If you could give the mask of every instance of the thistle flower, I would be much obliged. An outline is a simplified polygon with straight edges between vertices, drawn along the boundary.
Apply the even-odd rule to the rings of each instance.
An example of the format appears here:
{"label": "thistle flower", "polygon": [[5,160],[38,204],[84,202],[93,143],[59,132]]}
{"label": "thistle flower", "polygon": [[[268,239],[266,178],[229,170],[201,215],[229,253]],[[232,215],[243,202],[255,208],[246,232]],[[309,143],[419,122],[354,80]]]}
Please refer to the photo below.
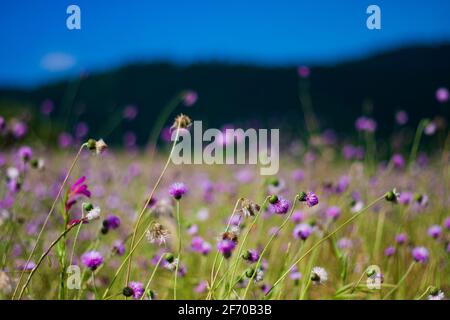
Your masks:
{"label": "thistle flower", "polygon": [[439,103],[444,103],[448,101],[450,96],[449,91],[447,88],[443,87],[436,89],[436,95],[435,93],[436,99]]}
{"label": "thistle flower", "polygon": [[220,240],[217,245],[217,248],[222,255],[227,259],[231,257],[232,253],[236,246],[236,244],[234,241],[227,239],[222,239],[224,240]]}
{"label": "thistle flower", "polygon": [[299,201],[304,202],[306,203],[308,207],[312,207],[318,204],[319,202],[319,200],[316,194],[312,192],[302,192],[299,196]]}
{"label": "thistle flower", "polygon": [[245,199],[242,201],[241,208],[239,211],[241,213],[245,216],[255,216],[257,212],[261,211],[260,210],[260,206],[250,200],[246,199]]}
{"label": "thistle flower", "polygon": [[309,224],[303,223],[304,224],[300,224],[295,227],[293,232],[293,236],[298,239],[305,240],[312,234],[313,230],[313,229]]}
{"label": "thistle flower", "polygon": [[408,121],[409,118],[407,112],[403,110],[401,110],[396,113],[395,117],[397,124],[401,125],[405,125]]}
{"label": "thistle flower", "polygon": [[290,205],[289,201],[282,197],[280,195],[274,202],[269,204],[269,211],[275,214],[286,214],[288,211],[290,207]]}
{"label": "thistle flower", "polygon": [[191,126],[192,122],[192,120],[187,116],[183,114],[181,114],[176,117],[174,122],[171,128],[171,130],[177,129],[178,127],[181,129],[187,129]]}
{"label": "thistle flower", "polygon": [[22,161],[27,162],[31,160],[33,155],[32,149],[30,147],[26,146],[23,146],[19,149],[18,154],[19,156]]}
{"label": "thistle flower", "polygon": [[384,252],[384,254],[386,257],[390,257],[394,255],[396,251],[395,247],[391,246],[390,246],[386,248]]}
{"label": "thistle flower", "polygon": [[450,230],[450,217],[447,217],[444,222],[444,227],[448,230]]}
{"label": "thistle flower", "polygon": [[335,206],[330,206],[326,211],[326,216],[331,219],[336,220],[340,217],[341,213],[341,209],[339,207]]}
{"label": "thistle flower", "polygon": [[167,239],[168,239],[170,234],[168,230],[164,228],[161,224],[157,223],[154,223],[146,232],[146,236],[148,241],[151,243],[156,243],[159,245],[165,244]]}
{"label": "thistle flower", "polygon": [[97,251],[92,250],[85,253],[81,256],[81,262],[88,268],[93,271],[95,271],[103,262],[103,258],[101,254]]}
{"label": "thistle flower", "polygon": [[358,131],[368,132],[371,133],[375,132],[377,127],[377,123],[373,119],[366,117],[363,116],[363,117],[358,118],[355,123],[355,126]]}
{"label": "thistle flower", "polygon": [[438,225],[432,225],[428,230],[428,235],[433,238],[435,239],[439,238],[442,233],[442,228]]}
{"label": "thistle flower", "polygon": [[328,279],[328,274],[326,270],[324,268],[320,267],[314,267],[311,272],[311,280],[313,283],[314,284],[324,284]]}
{"label": "thistle flower", "polygon": [[187,188],[184,183],[183,183],[175,182],[177,183],[173,183],[169,188],[169,194],[177,200],[180,200],[184,194],[185,195],[187,192]]}
{"label": "thistle flower", "polygon": [[119,256],[122,256],[125,252],[125,246],[123,242],[119,240],[116,240],[113,244],[113,252]]}
{"label": "thistle flower", "polygon": [[196,102],[198,98],[198,96],[197,92],[190,90],[186,90],[188,91],[183,92],[182,96],[183,102],[185,106],[189,107],[193,106]]}
{"label": "thistle flower", "polygon": [[399,234],[398,234],[395,239],[396,243],[400,245],[405,244],[407,241],[407,235],[403,233]]}
{"label": "thistle flower", "polygon": [[416,247],[412,250],[412,254],[413,258],[416,262],[422,263],[426,263],[428,261],[429,257],[429,250],[424,247]]}
{"label": "thistle flower", "polygon": [[394,168],[399,169],[403,169],[405,166],[405,160],[402,155],[398,154],[394,154],[391,159],[392,165],[393,163]]}
{"label": "thistle flower", "polygon": [[142,299],[141,298],[144,293],[144,287],[142,283],[140,282],[130,282],[129,285],[129,287],[132,291],[132,296],[134,300]]}
{"label": "thistle flower", "polygon": [[242,258],[250,263],[255,263],[259,260],[260,256],[258,251],[253,249],[246,251],[242,256]]}
{"label": "thistle flower", "polygon": [[103,226],[109,229],[113,229],[114,230],[120,227],[120,225],[121,221],[119,217],[114,215],[109,215],[103,222]]}

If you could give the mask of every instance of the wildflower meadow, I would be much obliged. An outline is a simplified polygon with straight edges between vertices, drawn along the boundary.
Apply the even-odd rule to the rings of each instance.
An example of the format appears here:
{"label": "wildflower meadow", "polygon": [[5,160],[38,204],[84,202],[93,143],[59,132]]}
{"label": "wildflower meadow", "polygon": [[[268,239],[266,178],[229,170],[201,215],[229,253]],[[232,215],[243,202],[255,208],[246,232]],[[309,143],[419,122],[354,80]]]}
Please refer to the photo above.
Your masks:
{"label": "wildflower meadow", "polygon": [[[174,164],[172,159],[183,132],[191,130],[194,119],[190,115],[201,95],[187,89],[159,113],[149,141],[145,148],[138,148],[129,134],[122,145],[110,145],[107,137],[91,137],[87,124],[79,123],[73,132],[59,132],[53,144],[43,133],[36,132],[26,117],[0,115],[0,299],[124,300],[163,300],[182,299],[205,300],[346,300],[398,299],[441,300],[448,297],[450,288],[450,134],[444,117],[424,118],[418,124],[408,122],[408,111],[398,110],[387,116],[395,118],[396,127],[392,136],[384,140],[377,139],[377,124],[383,120],[366,114],[354,119],[353,138],[340,136],[331,130],[320,130],[312,105],[302,111],[306,122],[306,134],[280,146],[277,155],[273,150],[269,156],[279,158],[279,171],[272,175],[261,175],[260,164]],[[444,108],[450,108],[448,89],[442,87],[429,94]],[[246,144],[246,136],[235,136],[231,139],[214,139],[213,147]],[[118,123],[133,122],[139,115],[139,107],[126,106]],[[44,101],[35,117],[45,119],[52,112],[53,101]],[[309,68],[302,67],[297,71],[302,82],[309,76]],[[407,127],[415,134],[402,135]],[[283,128],[278,128],[283,141]]]}

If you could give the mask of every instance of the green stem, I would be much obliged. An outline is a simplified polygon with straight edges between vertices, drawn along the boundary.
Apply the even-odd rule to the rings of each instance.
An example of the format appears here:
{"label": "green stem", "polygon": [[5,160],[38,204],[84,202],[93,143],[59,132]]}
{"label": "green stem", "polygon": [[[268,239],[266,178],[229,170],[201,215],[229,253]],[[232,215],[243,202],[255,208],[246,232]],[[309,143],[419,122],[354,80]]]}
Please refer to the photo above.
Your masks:
{"label": "green stem", "polygon": [[385,198],[386,193],[384,195],[375,200],[367,206],[347,220],[332,232],[320,240],[313,246],[308,250],[294,263],[292,265],[274,284],[271,288],[266,295],[267,295],[285,278],[294,267],[313,251],[335,234],[352,222],[356,219],[363,213],[373,206],[379,201]]}
{"label": "green stem", "polygon": [[181,231],[180,210],[180,202],[178,199],[176,202],[176,215],[177,219],[178,235],[178,249],[177,260],[174,278],[174,300],[177,300],[177,286],[178,272],[180,263],[182,246]]}
{"label": "green stem", "polygon": [[148,290],[150,287],[150,285],[155,275],[157,270],[159,267],[161,262],[164,257],[162,254],[158,261],[147,283],[145,287],[144,293],[141,298],[141,300],[143,300],[145,296],[145,294]]}
{"label": "green stem", "polygon": [[[43,232],[48,223],[49,220],[56,206],[58,200],[62,193],[63,189],[67,182],[80,156],[82,151],[86,144],[82,144],[80,148],[73,161],[72,162],[60,188],[56,197],[53,202],[51,207],[42,226],[32,250],[27,259],[25,265],[29,264],[37,248],[39,242],[43,234]],[[16,286],[13,294],[11,299],[14,299],[22,280],[25,270],[24,268],[21,273]]]}
{"label": "green stem", "polygon": [[260,266],[263,257],[268,248],[275,238],[281,231],[289,221],[294,211],[295,207],[296,204],[299,198],[299,194],[298,196],[297,194],[292,205],[290,212],[277,231],[277,232],[273,233],[271,237],[263,249],[257,263],[255,267],[255,271],[249,281],[246,287],[246,289],[244,293],[243,300],[245,300],[253,280]]}
{"label": "green stem", "polygon": [[414,260],[410,265],[406,272],[403,276],[399,281],[395,287],[384,296],[383,300],[387,299],[387,298],[395,292],[401,285],[410,273],[411,272],[413,268],[416,263]]}

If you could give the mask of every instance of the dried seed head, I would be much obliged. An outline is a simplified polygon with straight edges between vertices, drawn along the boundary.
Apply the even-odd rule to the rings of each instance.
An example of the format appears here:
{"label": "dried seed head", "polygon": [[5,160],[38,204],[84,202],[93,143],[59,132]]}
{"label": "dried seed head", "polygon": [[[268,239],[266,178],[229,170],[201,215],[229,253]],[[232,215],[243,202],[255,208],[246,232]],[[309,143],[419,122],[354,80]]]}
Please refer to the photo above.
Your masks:
{"label": "dried seed head", "polygon": [[261,211],[260,210],[260,206],[252,201],[247,199],[244,199],[241,206],[241,209],[238,211],[245,216],[255,216],[257,212]]}
{"label": "dried seed head", "polygon": [[150,243],[156,243],[160,245],[164,244],[169,236],[169,231],[162,226],[162,225],[158,223],[154,223],[147,231],[146,234],[147,238]]}
{"label": "dried seed head", "polygon": [[179,128],[182,129],[186,129],[190,127],[192,123],[192,120],[187,116],[183,114],[181,114],[176,117],[171,129],[175,129]]}

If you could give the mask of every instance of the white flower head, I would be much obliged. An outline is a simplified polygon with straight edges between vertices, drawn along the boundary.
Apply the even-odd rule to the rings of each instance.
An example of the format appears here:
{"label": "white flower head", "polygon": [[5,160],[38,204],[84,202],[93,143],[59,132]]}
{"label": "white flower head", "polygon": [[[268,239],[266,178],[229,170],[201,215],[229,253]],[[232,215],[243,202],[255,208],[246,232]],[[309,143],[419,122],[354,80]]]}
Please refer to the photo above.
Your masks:
{"label": "white flower head", "polygon": [[445,297],[444,292],[440,290],[435,294],[430,294],[427,299],[430,300],[443,300]]}
{"label": "white flower head", "polygon": [[165,244],[170,235],[169,231],[162,226],[162,225],[158,223],[154,223],[146,232],[146,236],[148,241],[153,244],[153,243],[157,243],[159,245]]}
{"label": "white flower head", "polygon": [[254,277],[254,282],[259,282],[263,281],[264,277],[264,271],[262,269],[258,269],[256,272],[255,279]]}
{"label": "white flower head", "polygon": [[314,284],[324,284],[328,279],[328,274],[326,270],[324,268],[320,267],[314,267],[311,272],[311,280],[312,280]]}
{"label": "white flower head", "polygon": [[20,172],[19,171],[16,167],[8,167],[6,171],[6,173],[7,177],[11,180],[16,180],[19,176]]}
{"label": "white flower head", "polygon": [[96,206],[89,211],[88,210],[86,217],[88,221],[90,221],[98,219],[100,216],[101,210],[99,206]]}

